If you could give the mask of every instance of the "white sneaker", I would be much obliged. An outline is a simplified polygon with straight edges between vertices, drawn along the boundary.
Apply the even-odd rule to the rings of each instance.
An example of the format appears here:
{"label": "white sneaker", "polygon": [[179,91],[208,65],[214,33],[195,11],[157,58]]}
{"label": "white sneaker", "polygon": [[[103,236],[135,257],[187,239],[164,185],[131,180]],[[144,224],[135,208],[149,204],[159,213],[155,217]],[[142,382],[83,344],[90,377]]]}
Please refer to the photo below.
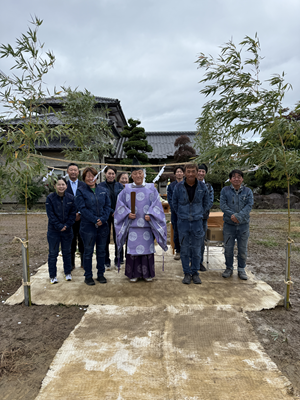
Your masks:
{"label": "white sneaker", "polygon": [[54,284],[58,283],[57,277],[53,277],[55,278],[50,278],[50,284]]}
{"label": "white sneaker", "polygon": [[[118,272],[118,266],[116,264],[115,268]],[[121,271],[122,267],[120,264],[120,269]]]}
{"label": "white sneaker", "polygon": [[111,269],[111,265],[109,264],[105,264],[105,269],[106,271],[110,271]]}
{"label": "white sneaker", "polygon": [[137,282],[138,278],[133,278],[129,280],[131,281],[129,282]]}
{"label": "white sneaker", "polygon": [[147,282],[152,282],[153,279],[151,277],[149,278],[145,278],[143,279]]}
{"label": "white sneaker", "polygon": [[66,276],[65,274],[65,280],[67,281],[71,281],[72,279],[72,275],[71,274],[67,274]]}

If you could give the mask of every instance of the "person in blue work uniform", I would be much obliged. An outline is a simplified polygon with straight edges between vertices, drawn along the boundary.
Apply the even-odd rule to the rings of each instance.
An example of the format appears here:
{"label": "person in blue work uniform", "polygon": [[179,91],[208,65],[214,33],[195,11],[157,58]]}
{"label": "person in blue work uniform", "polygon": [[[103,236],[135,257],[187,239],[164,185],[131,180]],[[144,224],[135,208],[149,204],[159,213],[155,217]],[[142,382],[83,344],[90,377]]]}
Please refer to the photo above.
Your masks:
{"label": "person in blue work uniform", "polygon": [[247,255],[247,249],[249,234],[249,228],[250,214],[253,204],[253,193],[250,188],[242,185],[243,181],[243,171],[236,169],[230,172],[229,177],[231,185],[223,188],[220,195],[220,207],[224,214],[223,217],[224,222],[223,229],[223,233],[225,249],[225,260],[226,268],[222,275],[225,279],[231,277],[233,273],[233,264],[235,240],[237,240],[238,256],[238,277],[243,280],[247,280],[248,278],[245,271]]}
{"label": "person in blue work uniform", "polygon": [[57,276],[57,258],[59,251],[59,245],[61,245],[65,278],[68,282],[72,280],[71,269],[72,271],[71,258],[71,244],[73,236],[72,227],[76,218],[76,208],[73,194],[66,193],[67,183],[65,179],[59,176],[54,186],[56,192],[48,194],[46,201],[46,210],[48,218],[48,225],[47,238],[49,246],[48,267],[51,285],[52,284],[58,283]]}
{"label": "person in blue work uniform", "polygon": [[[71,247],[71,256],[72,270],[75,269],[75,256],[77,248],[78,243],[78,249],[80,254],[81,264],[81,268],[83,268],[83,259],[84,247],[82,239],[80,235],[80,213],[76,212],[76,218],[75,222],[72,227],[73,233],[73,237]],[[71,193],[75,198],[78,187],[85,186],[84,182],[83,182],[78,179],[79,175],[79,169],[78,165],[74,163],[70,163],[67,167],[67,172],[69,179],[67,182],[67,186],[66,193]]]}
{"label": "person in blue work uniform", "polygon": [[214,192],[213,188],[211,184],[205,181],[205,177],[208,171],[208,167],[204,164],[202,164],[198,166],[198,180],[202,182],[206,185],[209,195],[210,204],[209,205],[209,209],[204,213],[202,221],[203,225],[203,235],[201,239],[200,245],[201,249],[200,256],[200,263],[199,270],[202,271],[206,271],[206,267],[203,264],[204,253],[205,243],[205,239],[207,228],[207,222],[209,215],[210,210],[213,204],[214,198]]}
{"label": "person in blue work uniform", "polygon": [[[118,194],[123,190],[123,185],[115,180],[117,171],[115,167],[107,166],[104,172],[106,179],[105,181],[100,183],[100,186],[106,190],[110,199],[111,205],[111,211],[107,222],[108,222],[109,233],[107,239],[105,254],[105,266],[106,270],[111,270],[111,262],[110,257],[109,248],[111,233],[111,229],[113,229],[113,238],[115,246],[115,251],[114,264],[117,269],[118,262],[118,256],[114,223],[114,214],[117,201]],[[123,250],[122,248],[120,255],[120,264],[124,264],[124,259]]]}
{"label": "person in blue work uniform", "polygon": [[77,189],[76,199],[75,200],[77,208],[81,214],[80,234],[84,243],[83,265],[85,272],[85,283],[90,286],[95,284],[92,271],[92,260],[95,244],[96,246],[97,274],[96,280],[101,283],[106,283],[107,281],[104,276],[105,268],[104,264],[105,260],[105,247],[109,230],[107,222],[111,209],[110,200],[106,190],[101,186],[96,184],[96,179],[97,171],[92,167],[88,167],[84,169],[82,176],[86,185]]}
{"label": "person in blue work uniform", "polygon": [[178,166],[174,168],[175,181],[174,181],[168,185],[167,192],[167,197],[171,210],[171,221],[173,229],[174,235],[173,239],[176,253],[174,259],[176,260],[180,260],[180,245],[178,232],[177,221],[177,215],[172,204],[172,199],[174,190],[176,186],[179,182],[183,181],[184,175],[183,168],[182,166]]}
{"label": "person in blue work uniform", "polygon": [[209,208],[209,195],[205,184],[197,180],[198,169],[198,165],[194,164],[186,164],[184,168],[185,177],[183,181],[178,183],[175,188],[172,199],[172,204],[177,215],[177,219],[180,245],[181,245],[180,254],[184,275],[183,284],[190,284],[192,280],[196,284],[201,284],[201,280],[199,276],[198,270],[200,263],[200,248],[199,244],[203,233],[203,224],[202,219],[204,214]]}

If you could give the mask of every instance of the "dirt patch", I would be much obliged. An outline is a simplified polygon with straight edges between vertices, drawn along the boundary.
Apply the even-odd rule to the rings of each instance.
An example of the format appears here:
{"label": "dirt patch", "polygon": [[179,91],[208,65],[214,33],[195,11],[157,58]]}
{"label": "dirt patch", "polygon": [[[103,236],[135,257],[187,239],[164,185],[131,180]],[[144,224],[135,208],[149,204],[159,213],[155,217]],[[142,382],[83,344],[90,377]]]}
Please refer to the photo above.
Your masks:
{"label": "dirt patch", "polygon": [[[55,354],[69,334],[80,320],[84,312],[84,307],[46,306],[34,306],[30,308],[23,305],[9,306],[0,303],[0,387],[1,397],[7,400],[23,399],[28,400],[36,397],[42,381]],[[292,383],[295,389],[300,392],[300,312],[300,292],[299,288],[300,274],[299,268],[300,262],[300,214],[295,214],[292,218],[292,238],[296,241],[293,246],[291,276],[294,285],[291,294],[292,309],[288,312],[280,307],[276,309],[247,313],[259,339],[269,355]],[[278,292],[284,294],[285,249],[287,218],[285,214],[270,214],[254,211],[251,217],[251,232],[248,256],[248,265],[258,278],[268,283]],[[21,286],[22,273],[21,248],[19,243],[11,244],[14,236],[25,237],[25,215],[0,215],[0,302],[4,301]],[[48,249],[46,236],[47,226],[47,215],[29,215],[29,234],[30,268],[32,275],[36,272],[37,268],[47,261]]]}
{"label": "dirt patch", "polygon": [[[59,306],[39,306],[27,307],[23,305],[9,306],[2,304],[21,284],[22,270],[21,247],[19,243],[11,244],[14,236],[25,237],[25,222],[24,215],[1,215],[0,236],[0,330],[0,386],[1,398],[6,400],[27,399],[33,399],[37,396],[42,381],[56,353],[70,333],[81,319],[84,312],[84,307],[75,306],[71,307]],[[46,236],[47,224],[47,215],[30,215],[28,219],[29,223],[30,259],[30,270],[33,275],[39,266],[47,261],[48,248]]]}
{"label": "dirt patch", "polygon": [[[292,306],[288,312],[282,307],[278,307],[272,310],[265,310],[258,312],[253,312],[247,313],[258,337],[268,354],[284,374],[291,381],[296,392],[300,395],[300,337],[299,333],[300,329],[300,291],[299,287],[300,277],[300,236],[299,232],[300,224],[300,214],[293,214],[291,225],[291,237],[295,242],[292,247],[291,268],[291,279],[294,283],[290,296]],[[271,214],[259,212],[252,212],[251,218],[250,230],[251,230],[248,255],[248,268],[253,271],[256,277],[263,280],[279,293],[284,295],[285,289],[285,266],[286,262],[285,255],[288,220],[286,214]]]}

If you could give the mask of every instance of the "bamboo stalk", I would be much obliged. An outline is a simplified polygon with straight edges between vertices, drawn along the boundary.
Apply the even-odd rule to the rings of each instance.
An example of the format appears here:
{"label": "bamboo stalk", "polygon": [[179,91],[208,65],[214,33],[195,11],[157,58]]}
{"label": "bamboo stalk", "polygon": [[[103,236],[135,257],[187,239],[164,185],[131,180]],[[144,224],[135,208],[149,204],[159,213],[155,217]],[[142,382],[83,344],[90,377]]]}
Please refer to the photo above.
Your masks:
{"label": "bamboo stalk", "polygon": [[[288,209],[288,238],[287,243],[286,262],[285,281],[290,283],[291,279],[290,274],[291,254],[291,243],[290,238],[291,224],[290,203],[290,183],[289,185],[290,178],[291,177],[287,176],[288,196],[287,195]],[[289,311],[290,303],[290,284],[286,283],[284,304],[287,311],[288,309]]]}
{"label": "bamboo stalk", "polygon": [[[26,282],[30,282],[30,276],[29,257],[29,244],[28,225],[28,204],[27,200],[28,194],[28,176],[26,173],[25,190],[25,216],[26,232],[26,236],[27,246],[26,250],[27,262],[27,277],[28,281]],[[28,288],[28,306],[31,306],[31,289],[29,285]]]}

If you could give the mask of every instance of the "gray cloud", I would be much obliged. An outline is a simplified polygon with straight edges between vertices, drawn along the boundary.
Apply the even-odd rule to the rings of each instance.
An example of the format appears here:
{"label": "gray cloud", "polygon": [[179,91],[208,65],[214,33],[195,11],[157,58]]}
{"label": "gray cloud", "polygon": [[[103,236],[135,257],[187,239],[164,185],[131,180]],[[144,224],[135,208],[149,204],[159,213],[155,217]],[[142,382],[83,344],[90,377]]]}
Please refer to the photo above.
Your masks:
{"label": "gray cloud", "polygon": [[[195,130],[195,119],[200,115],[202,106],[206,100],[198,93],[201,87],[198,83],[203,75],[203,71],[197,69],[195,61],[200,52],[217,56],[219,52],[219,46],[231,39],[237,44],[247,35],[254,37],[256,31],[261,41],[262,55],[266,58],[262,61],[261,74],[264,79],[268,79],[272,74],[285,71],[288,82],[292,83],[294,89],[286,97],[286,105],[292,107],[299,99],[300,82],[298,77],[300,68],[299,41],[300,36],[298,18],[300,10],[300,3],[296,0],[266,0],[262,1],[216,0],[212,2],[187,0],[183,3],[166,0],[118,0],[60,1],[54,0],[50,3],[29,0],[17,2],[2,2],[0,21],[1,43],[14,43],[16,37],[26,30],[31,13],[45,20],[38,35],[46,48],[53,50],[57,60],[54,69],[46,76],[46,82],[50,88],[65,85],[82,89],[86,88],[96,95],[120,99],[126,117],[140,118],[145,129],[149,131],[166,130]],[[8,72],[9,65],[6,60],[0,60],[0,67],[4,72]]]}

